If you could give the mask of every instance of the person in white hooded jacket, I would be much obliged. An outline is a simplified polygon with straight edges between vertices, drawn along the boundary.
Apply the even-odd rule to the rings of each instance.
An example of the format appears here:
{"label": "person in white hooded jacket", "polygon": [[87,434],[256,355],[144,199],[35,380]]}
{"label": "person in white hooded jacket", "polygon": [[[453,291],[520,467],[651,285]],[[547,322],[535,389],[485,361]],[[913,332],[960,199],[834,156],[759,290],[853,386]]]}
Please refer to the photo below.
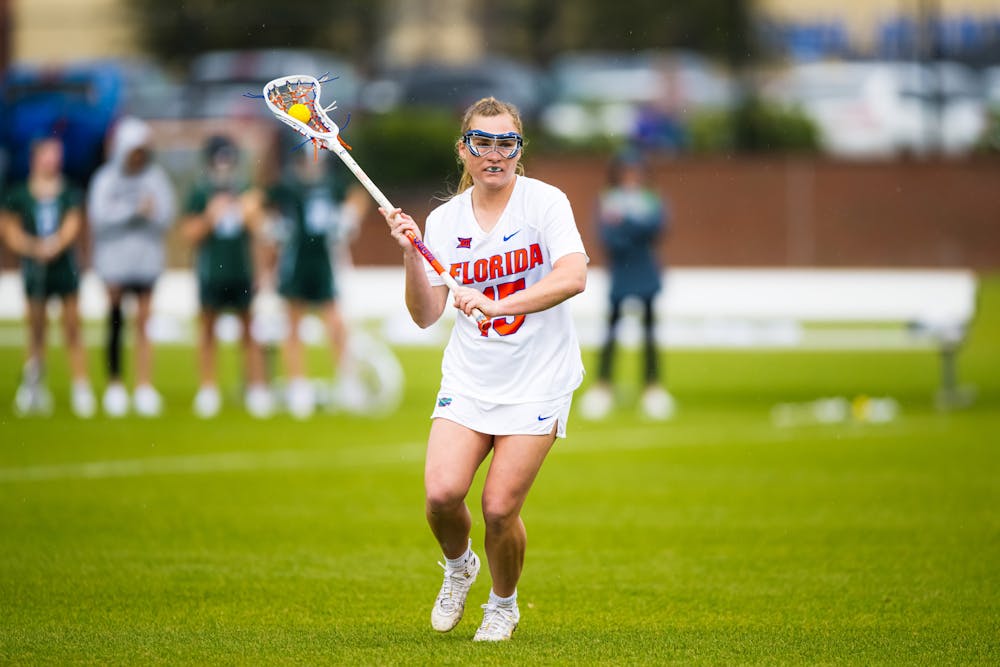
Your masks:
{"label": "person in white hooded jacket", "polygon": [[136,359],[134,407],[136,413],[143,416],[156,416],[162,411],[162,400],[152,383],[152,346],[146,330],[150,314],[153,287],[165,266],[164,236],[174,221],[176,205],[173,187],[165,171],[153,161],[150,126],[137,118],[125,117],[116,125],[112,141],[110,160],[95,173],[88,192],[87,212],[94,243],[93,266],[108,289],[110,311],[107,346],[107,367],[109,380],[103,399],[103,410],[110,416],[123,416],[129,411],[129,395],[123,383],[121,356],[123,319],[122,302],[126,294],[136,297]]}

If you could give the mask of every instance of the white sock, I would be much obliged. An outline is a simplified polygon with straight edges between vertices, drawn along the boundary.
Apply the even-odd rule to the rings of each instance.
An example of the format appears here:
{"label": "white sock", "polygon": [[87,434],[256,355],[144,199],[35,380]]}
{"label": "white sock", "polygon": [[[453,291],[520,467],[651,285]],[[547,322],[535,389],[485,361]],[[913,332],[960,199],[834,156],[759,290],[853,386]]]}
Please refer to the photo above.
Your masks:
{"label": "white sock", "polygon": [[445,558],[447,565],[450,569],[464,569],[468,563],[472,553],[471,550],[471,540],[465,553],[456,559]]}
{"label": "white sock", "polygon": [[517,594],[516,588],[512,595],[508,597],[501,597],[497,595],[491,590],[489,597],[489,603],[495,605],[510,607],[516,606]]}

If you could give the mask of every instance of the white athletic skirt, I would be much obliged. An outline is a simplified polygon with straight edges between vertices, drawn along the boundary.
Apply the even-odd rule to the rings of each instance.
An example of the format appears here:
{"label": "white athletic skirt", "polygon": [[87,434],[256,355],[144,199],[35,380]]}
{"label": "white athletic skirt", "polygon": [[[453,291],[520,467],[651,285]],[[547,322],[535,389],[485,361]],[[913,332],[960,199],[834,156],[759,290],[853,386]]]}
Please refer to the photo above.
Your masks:
{"label": "white athletic skirt", "polygon": [[511,404],[500,404],[483,401],[451,392],[442,391],[437,395],[435,408],[430,418],[443,418],[457,423],[477,432],[492,435],[546,435],[551,433],[555,423],[557,437],[564,438],[572,400],[572,393],[546,401]]}

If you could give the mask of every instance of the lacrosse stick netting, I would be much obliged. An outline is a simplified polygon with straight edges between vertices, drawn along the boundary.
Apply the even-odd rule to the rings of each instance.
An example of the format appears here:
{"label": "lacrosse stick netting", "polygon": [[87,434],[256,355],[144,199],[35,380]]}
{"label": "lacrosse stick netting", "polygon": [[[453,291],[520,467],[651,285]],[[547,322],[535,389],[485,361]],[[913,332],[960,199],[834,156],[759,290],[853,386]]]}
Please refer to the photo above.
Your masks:
{"label": "lacrosse stick netting", "polygon": [[[277,118],[313,143],[315,149],[324,148],[336,154],[352,172],[362,185],[383,209],[390,210],[395,208],[389,200],[366,174],[348,152],[349,147],[339,135],[339,128],[326,113],[336,108],[335,101],[324,108],[320,101],[322,81],[308,75],[290,75],[275,79],[264,86],[263,97],[269,109]],[[421,240],[408,231],[406,236],[451,290],[459,288],[457,282],[445,269]],[[484,334],[489,327],[491,322],[479,309],[474,309],[470,317]],[[296,104],[301,104],[309,110],[310,116],[305,122],[289,114],[289,109]]]}

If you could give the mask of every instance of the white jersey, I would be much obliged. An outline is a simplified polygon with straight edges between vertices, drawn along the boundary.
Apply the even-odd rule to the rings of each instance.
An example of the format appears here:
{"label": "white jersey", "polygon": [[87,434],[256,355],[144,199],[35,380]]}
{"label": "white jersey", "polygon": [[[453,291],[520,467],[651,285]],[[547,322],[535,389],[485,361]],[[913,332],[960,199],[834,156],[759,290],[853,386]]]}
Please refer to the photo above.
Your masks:
{"label": "white jersey", "polygon": [[[550,273],[554,262],[571,253],[586,253],[568,200],[561,190],[534,179],[518,176],[508,204],[494,228],[488,234],[479,227],[472,210],[472,187],[435,209],[427,218],[424,242],[460,285],[474,287],[496,300],[531,286]],[[567,301],[544,311],[516,316],[494,318],[485,336],[467,317],[458,317],[442,359],[442,389],[486,401],[507,404],[548,400],[571,393],[580,385],[584,372],[578,340]],[[431,285],[445,284],[429,265],[426,272]]]}

